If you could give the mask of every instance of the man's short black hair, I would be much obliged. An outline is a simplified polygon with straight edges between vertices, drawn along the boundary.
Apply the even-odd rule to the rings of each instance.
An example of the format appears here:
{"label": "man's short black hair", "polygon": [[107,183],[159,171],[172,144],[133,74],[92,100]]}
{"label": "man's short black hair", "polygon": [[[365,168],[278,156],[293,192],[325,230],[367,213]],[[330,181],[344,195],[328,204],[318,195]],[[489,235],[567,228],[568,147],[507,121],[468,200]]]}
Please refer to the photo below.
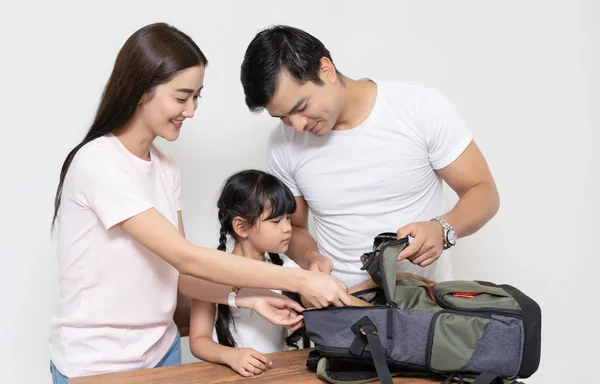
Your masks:
{"label": "man's short black hair", "polygon": [[263,30],[256,35],[247,48],[241,68],[241,80],[245,95],[245,100],[249,109],[254,112],[259,112],[270,102],[274,94],[278,77],[282,70],[286,71],[301,84],[311,81],[319,85],[324,85],[319,75],[321,60],[325,56],[333,63],[330,53],[319,39],[300,29],[283,25],[277,25]]}

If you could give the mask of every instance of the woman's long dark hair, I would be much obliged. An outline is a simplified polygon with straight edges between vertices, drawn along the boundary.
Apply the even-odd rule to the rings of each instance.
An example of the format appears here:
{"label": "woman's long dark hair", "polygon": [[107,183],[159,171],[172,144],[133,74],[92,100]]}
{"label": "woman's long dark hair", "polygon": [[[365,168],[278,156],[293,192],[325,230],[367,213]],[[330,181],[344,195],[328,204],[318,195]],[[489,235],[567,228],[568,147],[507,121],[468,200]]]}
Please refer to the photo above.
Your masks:
{"label": "woman's long dark hair", "polygon": [[157,86],[167,82],[175,76],[179,71],[199,65],[206,66],[208,62],[206,57],[190,37],[177,29],[164,23],[155,23],[141,28],[128,38],[118,54],[112,72],[102,95],[95,118],[89,130],[81,142],[68,154],[61,168],[60,177],[54,201],[54,212],[52,223],[53,229],[59,211],[64,180],[70,165],[77,152],[86,144],[113,131],[122,127],[133,115],[144,93],[149,93]]}
{"label": "woman's long dark hair", "polygon": [[[237,173],[228,178],[225,183],[217,203],[219,221],[221,226],[218,250],[225,251],[228,235],[235,239],[236,235],[233,226],[233,218],[239,217],[246,221],[248,226],[254,226],[266,209],[270,209],[270,215],[264,220],[270,220],[274,218],[295,212],[296,204],[293,194],[283,182],[273,175],[257,170],[246,170]],[[218,304],[215,325],[218,341],[222,345],[230,347],[237,347],[230,330],[230,324],[235,325],[228,305]],[[296,331],[285,340],[288,345],[298,347],[295,343],[301,336],[300,332]],[[276,265],[284,265],[281,257],[276,253],[269,253],[270,261]]]}

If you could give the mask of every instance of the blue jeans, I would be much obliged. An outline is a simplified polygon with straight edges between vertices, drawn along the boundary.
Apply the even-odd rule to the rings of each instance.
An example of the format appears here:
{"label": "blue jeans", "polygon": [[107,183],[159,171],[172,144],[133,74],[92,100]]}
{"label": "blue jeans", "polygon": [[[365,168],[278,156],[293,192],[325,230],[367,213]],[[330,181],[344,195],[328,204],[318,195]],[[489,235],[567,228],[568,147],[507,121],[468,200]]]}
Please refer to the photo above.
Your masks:
{"label": "blue jeans", "polygon": [[[168,351],[160,362],[155,367],[161,367],[177,365],[181,364],[181,352],[180,337],[179,333],[178,333],[173,343]],[[61,373],[54,365],[50,360],[50,369],[52,377],[52,384],[68,384],[68,378]]]}

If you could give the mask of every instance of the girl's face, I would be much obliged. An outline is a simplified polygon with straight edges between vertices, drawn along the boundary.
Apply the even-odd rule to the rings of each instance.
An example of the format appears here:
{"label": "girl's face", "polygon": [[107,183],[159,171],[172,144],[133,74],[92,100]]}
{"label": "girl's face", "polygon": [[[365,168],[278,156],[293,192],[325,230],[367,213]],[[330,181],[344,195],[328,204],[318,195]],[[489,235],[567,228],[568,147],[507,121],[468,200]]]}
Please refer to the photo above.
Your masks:
{"label": "girl's face", "polygon": [[138,112],[141,119],[152,135],[160,137],[168,141],[173,141],[177,139],[185,119],[193,117],[198,104],[198,99],[202,90],[205,71],[204,66],[194,66],[181,71],[168,82],[159,85],[149,94],[144,96],[138,107]]}
{"label": "girl's face", "polygon": [[292,230],[291,219],[291,215],[287,214],[269,220],[265,220],[269,217],[270,212],[266,211],[261,216],[256,223],[248,232],[247,240],[251,243],[256,250],[260,252],[285,253],[287,251],[291,237]]}

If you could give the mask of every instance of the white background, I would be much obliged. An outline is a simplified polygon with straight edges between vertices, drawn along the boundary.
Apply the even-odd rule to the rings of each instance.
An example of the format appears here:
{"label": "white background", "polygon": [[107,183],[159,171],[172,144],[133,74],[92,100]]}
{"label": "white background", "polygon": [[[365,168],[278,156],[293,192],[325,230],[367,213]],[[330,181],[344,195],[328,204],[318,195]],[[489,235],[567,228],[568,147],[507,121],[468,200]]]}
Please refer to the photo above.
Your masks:
{"label": "white background", "polygon": [[[599,254],[598,155],[591,152],[598,146],[600,7],[596,1],[366,1],[151,1],[85,2],[5,1],[0,8],[1,55],[0,64],[1,151],[0,292],[0,361],[2,382],[49,383],[48,327],[56,299],[55,245],[49,234],[53,200],[60,167],[68,151],[78,143],[91,123],[100,95],[121,45],[132,32],[150,22],[167,21],[193,37],[209,59],[204,95],[195,118],[187,123],[178,142],[159,144],[182,165],[185,232],[194,243],[212,247],[218,244],[215,205],[216,192],[225,178],[235,170],[252,167],[264,168],[265,138],[276,122],[267,115],[253,115],[245,108],[238,70],[247,44],[258,30],[271,24],[287,23],[309,31],[326,43],[338,68],[349,77],[405,80],[438,88],[458,106],[488,161],[501,193],[501,207],[497,216],[480,232],[461,241],[452,254],[455,278],[480,279],[513,284],[537,300],[543,309],[542,360],[540,369],[528,383],[576,383],[596,371],[598,334],[595,330],[598,299],[592,285]],[[456,199],[448,190],[447,201],[449,208]]]}

